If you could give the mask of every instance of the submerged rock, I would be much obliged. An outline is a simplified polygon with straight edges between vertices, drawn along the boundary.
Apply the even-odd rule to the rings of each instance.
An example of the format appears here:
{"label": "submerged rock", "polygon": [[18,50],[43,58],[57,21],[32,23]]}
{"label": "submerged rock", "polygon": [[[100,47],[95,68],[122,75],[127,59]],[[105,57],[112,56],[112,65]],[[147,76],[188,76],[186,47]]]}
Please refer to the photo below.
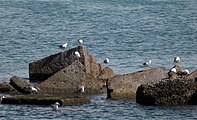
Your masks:
{"label": "submerged rock", "polygon": [[[78,47],[71,49],[67,51],[61,52],[54,55],[49,56],[40,60],[33,62],[29,64],[29,75],[30,81],[39,81],[41,82],[47,79],[52,76],[57,72],[72,64],[73,62],[78,61],[83,65],[84,65],[84,72],[94,78],[95,78],[100,74],[101,70],[101,65],[97,63],[96,58],[89,54],[87,50],[82,46],[78,46]],[[76,56],[75,53],[77,50],[80,55],[80,57]]]}
{"label": "submerged rock", "polygon": [[2,104],[22,104],[39,105],[50,105],[55,103],[56,102],[60,103],[60,105],[76,105],[89,104],[90,102],[90,98],[86,97],[69,97],[53,96],[37,96],[39,95],[35,96],[35,95],[33,96],[21,96],[11,97],[7,97],[2,100]]}
{"label": "submerged rock", "polygon": [[193,104],[197,104],[197,97],[196,93],[197,89],[197,82],[194,81],[190,79],[180,78],[178,79],[164,79],[161,81],[157,83],[148,84],[140,85],[137,90],[136,97],[136,102],[140,104],[147,105],[182,105]]}
{"label": "submerged rock", "polygon": [[140,71],[128,74],[120,75],[118,75],[107,80],[107,97],[110,98],[115,98],[113,99],[122,98],[135,98],[136,96],[136,92],[139,85],[144,84],[158,81],[162,79],[162,78],[166,78],[168,77],[166,68],[162,67],[159,68],[157,68]]}

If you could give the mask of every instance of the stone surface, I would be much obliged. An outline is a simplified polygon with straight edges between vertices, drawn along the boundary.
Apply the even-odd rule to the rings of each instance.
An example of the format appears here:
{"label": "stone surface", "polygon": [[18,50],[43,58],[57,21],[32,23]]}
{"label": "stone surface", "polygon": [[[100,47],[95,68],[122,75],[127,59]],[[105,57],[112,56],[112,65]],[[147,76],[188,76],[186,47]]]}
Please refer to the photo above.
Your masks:
{"label": "stone surface", "polygon": [[106,86],[106,83],[107,79],[111,78],[117,75],[115,74],[114,74],[112,69],[108,67],[105,67],[98,76],[97,78],[101,85],[102,84],[104,86]]}
{"label": "stone surface", "polygon": [[77,105],[88,104],[92,101],[90,101],[90,98],[86,97],[68,97],[52,96],[18,96],[14,97],[7,97],[2,100],[2,104],[22,104],[39,105],[50,105],[56,103],[54,102],[59,102],[61,106],[62,105]]}
{"label": "stone surface", "polygon": [[[47,79],[53,75],[57,72],[72,64],[73,62],[78,61],[85,66],[84,72],[92,77],[96,78],[99,74],[101,71],[101,65],[97,63],[97,62],[96,58],[89,54],[87,50],[82,46],[78,46],[78,47],[71,49],[67,51],[61,52],[54,55],[49,56],[40,60],[33,62],[29,64],[29,75],[30,81],[43,81]],[[76,51],[78,51],[79,52],[81,57],[80,58],[76,57],[75,52]]]}
{"label": "stone surface", "polygon": [[140,85],[137,90],[136,97],[136,102],[140,104],[147,105],[182,105],[193,104],[197,104],[197,96],[196,92],[197,88],[197,82],[183,78],[179,79],[164,79],[161,81],[157,83]]}
{"label": "stone surface", "polygon": [[85,86],[85,93],[102,93],[102,86],[98,83],[97,79],[92,77],[93,76],[87,76],[90,74],[86,74],[84,65],[80,62],[79,61],[75,61],[74,63],[70,65],[59,71],[49,78],[36,86],[40,88],[40,93],[45,93],[52,94],[56,93],[72,94],[79,90],[79,89],[82,85]]}
{"label": "stone surface", "polygon": [[192,79],[196,81],[197,83],[197,70],[194,71],[187,76],[188,79]]}
{"label": "stone surface", "polygon": [[120,75],[118,75],[107,80],[107,97],[110,98],[118,99],[121,98],[126,98],[130,99],[131,98],[135,98],[137,89],[141,84],[147,84],[145,83],[155,82],[161,80],[162,78],[166,78],[168,77],[166,68],[162,67],[158,68],[156,68],[140,71],[128,74]]}
{"label": "stone surface", "polygon": [[22,78],[17,76],[14,76],[10,78],[10,83],[9,84],[19,92],[22,93],[29,94],[29,91],[26,89],[30,88],[28,87],[33,85],[32,84],[26,80]]}
{"label": "stone surface", "polygon": [[6,82],[4,82],[0,84],[0,93],[13,94],[19,94],[19,92],[8,83]]}

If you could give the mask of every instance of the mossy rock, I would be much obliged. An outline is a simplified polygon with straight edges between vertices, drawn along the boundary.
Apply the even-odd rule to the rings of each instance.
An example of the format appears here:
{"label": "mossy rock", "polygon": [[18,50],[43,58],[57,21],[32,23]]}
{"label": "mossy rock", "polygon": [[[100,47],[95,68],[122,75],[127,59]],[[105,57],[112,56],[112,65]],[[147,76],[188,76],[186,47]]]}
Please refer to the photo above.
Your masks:
{"label": "mossy rock", "polygon": [[5,98],[2,100],[2,104],[23,104],[40,105],[50,105],[56,103],[54,102],[59,102],[61,106],[62,105],[76,105],[89,104],[90,102],[90,98],[86,97],[70,97],[56,96],[52,96],[36,95],[25,95],[27,96],[23,96],[9,97]]}

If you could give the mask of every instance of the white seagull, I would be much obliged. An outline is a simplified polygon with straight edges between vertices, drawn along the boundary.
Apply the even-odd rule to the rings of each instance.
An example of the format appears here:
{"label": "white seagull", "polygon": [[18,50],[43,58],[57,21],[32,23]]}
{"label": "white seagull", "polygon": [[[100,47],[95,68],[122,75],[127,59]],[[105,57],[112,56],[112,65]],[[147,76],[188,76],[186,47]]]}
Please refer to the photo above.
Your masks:
{"label": "white seagull", "polygon": [[6,96],[1,96],[0,99],[0,103],[2,103],[2,101],[5,97]]}
{"label": "white seagull", "polygon": [[57,102],[53,105],[51,105],[53,110],[56,111],[60,108],[57,106],[61,105]]}
{"label": "white seagull", "polygon": [[176,68],[172,68],[169,72],[170,75],[171,73],[171,75],[176,73]]}
{"label": "white seagull", "polygon": [[33,93],[37,93],[38,91],[34,86],[30,86],[30,92]]}
{"label": "white seagull", "polygon": [[174,59],[174,63],[179,63],[180,61],[180,57],[175,57]]}
{"label": "white seagull", "polygon": [[81,85],[81,90],[80,88],[81,93],[84,93],[85,92],[84,88],[86,87],[82,86]]}
{"label": "white seagull", "polygon": [[80,94],[81,98],[82,96],[85,91],[84,89],[86,88],[83,86],[81,86],[80,89]]}
{"label": "white seagull", "polygon": [[59,46],[60,48],[65,49],[68,45],[68,43],[65,43]]}
{"label": "white seagull", "polygon": [[78,41],[81,46],[83,44],[83,40],[81,39],[78,40]]}
{"label": "white seagull", "polygon": [[105,58],[103,62],[103,63],[108,64],[109,62],[109,58]]}
{"label": "white seagull", "polygon": [[186,69],[182,71],[183,74],[188,75],[190,74],[189,70],[187,69]]}
{"label": "white seagull", "polygon": [[76,50],[74,54],[79,58],[81,57],[79,52],[77,51]]}
{"label": "white seagull", "polygon": [[143,64],[144,67],[149,67],[151,65],[152,61],[150,60],[144,63]]}

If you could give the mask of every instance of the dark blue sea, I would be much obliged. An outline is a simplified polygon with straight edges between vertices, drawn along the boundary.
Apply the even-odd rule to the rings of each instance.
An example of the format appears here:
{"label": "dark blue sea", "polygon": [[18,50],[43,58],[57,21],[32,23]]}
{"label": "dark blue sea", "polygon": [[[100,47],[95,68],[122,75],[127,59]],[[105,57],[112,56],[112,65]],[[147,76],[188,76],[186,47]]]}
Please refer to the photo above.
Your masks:
{"label": "dark blue sea", "polygon": [[[112,68],[115,73],[121,74],[134,72],[143,69],[142,63],[151,59],[153,68],[163,66],[169,69],[173,66],[173,59],[178,55],[181,59],[180,65],[191,72],[197,69],[197,0],[0,0],[0,82],[9,82],[10,77],[15,75],[28,78],[28,65],[29,63],[57,53],[61,51],[58,46],[65,42],[69,43],[68,49],[78,46],[77,39],[84,39],[84,45],[92,55],[96,57],[98,62],[101,63],[105,57],[109,57],[110,63],[107,65]],[[180,120],[197,119],[197,106],[145,106],[137,104],[134,100],[116,100],[106,99],[106,94],[96,95],[91,97],[91,104],[76,106],[68,106],[60,107],[60,111],[53,112],[50,106],[18,105],[5,105],[0,104],[0,119],[18,119],[22,120],[39,119],[56,119],[75,120],[79,119],[83,120],[90,119],[101,120],[105,119],[116,120],[140,120],[144,119],[153,120]]]}

